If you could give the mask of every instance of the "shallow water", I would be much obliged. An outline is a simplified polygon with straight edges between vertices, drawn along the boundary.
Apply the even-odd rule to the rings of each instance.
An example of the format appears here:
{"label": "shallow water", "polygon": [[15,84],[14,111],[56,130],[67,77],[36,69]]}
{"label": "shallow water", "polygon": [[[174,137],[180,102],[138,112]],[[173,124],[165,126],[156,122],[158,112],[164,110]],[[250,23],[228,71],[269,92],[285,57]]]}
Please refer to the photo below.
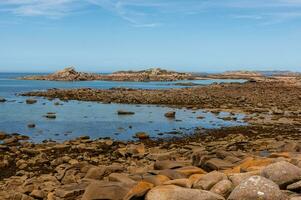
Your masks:
{"label": "shallow water", "polygon": [[[12,79],[26,74],[0,74],[0,97],[5,97],[8,101],[4,103],[0,103],[0,130],[11,133],[16,132],[30,136],[33,141],[38,142],[47,139],[51,139],[61,141],[74,138],[83,135],[88,135],[92,138],[109,137],[120,140],[131,140],[133,135],[137,132],[142,131],[148,132],[152,137],[169,137],[175,135],[166,134],[158,136],[158,133],[175,131],[186,133],[191,133],[195,127],[210,128],[215,128],[229,126],[246,125],[242,120],[245,115],[239,114],[234,116],[239,120],[233,121],[225,121],[219,118],[230,114],[228,113],[221,113],[217,115],[207,112],[201,110],[195,111],[183,109],[174,109],[152,105],[105,104],[92,102],[82,102],[76,101],[62,102],[58,100],[50,101],[42,98],[38,98],[38,103],[31,105],[27,105],[24,100],[28,97],[16,96],[16,94],[28,91],[55,88],[76,88],[81,87],[100,88],[105,89],[115,87],[125,87],[151,89],[174,88],[180,88],[184,86],[171,85],[171,82],[149,82],[145,83],[129,82],[113,82],[97,81],[75,82],[26,81],[22,80],[16,80]],[[177,112],[176,119],[172,120],[164,117],[164,113],[173,110]],[[126,110],[135,112],[135,115],[121,116],[117,115],[117,110]],[[43,116],[48,112],[56,112],[57,119],[48,119]],[[203,84],[209,84],[217,81],[215,80],[200,80],[196,81],[185,81]],[[244,80],[219,80],[219,82],[241,82]],[[36,124],[36,128],[31,129],[26,126],[30,123]],[[60,102],[61,105],[56,106],[53,102]],[[198,116],[203,116],[203,119],[197,119]]]}

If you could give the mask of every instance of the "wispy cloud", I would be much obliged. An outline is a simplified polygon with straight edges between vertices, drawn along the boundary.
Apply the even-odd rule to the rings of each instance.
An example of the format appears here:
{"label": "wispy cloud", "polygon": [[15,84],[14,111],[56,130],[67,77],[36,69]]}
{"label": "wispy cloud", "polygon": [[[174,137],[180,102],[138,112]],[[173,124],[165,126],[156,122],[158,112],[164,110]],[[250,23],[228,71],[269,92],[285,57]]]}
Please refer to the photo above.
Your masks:
{"label": "wispy cloud", "polygon": [[[211,13],[215,15],[224,15],[235,19],[246,20],[253,20],[262,21],[265,23],[279,23],[290,20],[301,18],[301,0],[0,0],[0,12],[4,12],[19,16],[42,16],[50,18],[60,18],[73,13],[78,10],[83,10],[87,9],[87,5],[94,6],[110,12],[121,18],[136,27],[156,27],[165,23],[165,19],[171,18],[175,16],[180,16],[202,14],[202,12]],[[218,12],[222,10],[224,12]]]}

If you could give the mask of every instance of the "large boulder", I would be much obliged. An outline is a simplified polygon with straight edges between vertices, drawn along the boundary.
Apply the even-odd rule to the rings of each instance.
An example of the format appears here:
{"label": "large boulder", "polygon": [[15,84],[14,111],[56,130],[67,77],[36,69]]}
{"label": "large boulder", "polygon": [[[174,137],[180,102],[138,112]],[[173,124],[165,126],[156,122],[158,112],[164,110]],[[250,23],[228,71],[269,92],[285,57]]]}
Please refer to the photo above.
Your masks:
{"label": "large boulder", "polygon": [[219,182],[212,187],[210,191],[214,193],[218,194],[224,197],[227,197],[229,195],[233,188],[233,185],[231,181],[227,180],[223,180]]}
{"label": "large boulder", "polygon": [[260,176],[252,176],[241,183],[233,190],[228,199],[229,200],[259,200],[288,200],[288,198],[285,194],[281,192],[278,185],[273,182],[272,181]]}
{"label": "large boulder", "polygon": [[234,166],[231,162],[224,160],[223,160],[216,158],[212,158],[205,162],[204,166],[206,169],[213,170],[223,170],[231,168],[235,167]]}
{"label": "large boulder", "polygon": [[284,161],[280,161],[269,165],[263,169],[261,175],[271,180],[280,186],[280,188],[284,188],[288,185],[297,181],[301,180],[301,169],[294,165],[288,162]]}
{"label": "large boulder", "polygon": [[86,189],[83,195],[82,200],[95,200],[99,199],[114,200],[123,200],[129,192],[134,185],[127,185],[123,183],[119,182],[113,182],[97,181],[93,181]]}
{"label": "large boulder", "polygon": [[188,189],[173,185],[167,185],[163,186],[159,186],[152,189],[148,192],[145,199],[148,200],[223,200],[225,199],[221,196],[208,191],[201,190],[195,189]]}
{"label": "large boulder", "polygon": [[201,177],[201,178],[193,184],[193,188],[206,190],[210,190],[214,185],[222,180],[228,179],[227,178],[227,176],[220,172],[214,171],[202,176]]}

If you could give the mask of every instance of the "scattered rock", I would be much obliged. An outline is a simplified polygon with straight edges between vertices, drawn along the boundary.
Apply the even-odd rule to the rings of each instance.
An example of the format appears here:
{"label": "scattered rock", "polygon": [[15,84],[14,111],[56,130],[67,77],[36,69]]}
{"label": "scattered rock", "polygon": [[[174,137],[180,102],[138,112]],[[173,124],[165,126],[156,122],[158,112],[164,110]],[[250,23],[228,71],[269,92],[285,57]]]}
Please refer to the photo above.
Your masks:
{"label": "scattered rock", "polygon": [[117,113],[119,115],[134,115],[135,113],[136,112],[122,110],[118,110]]}
{"label": "scattered rock", "polygon": [[168,118],[175,118],[176,114],[176,112],[175,111],[171,111],[164,114],[164,116]]}
{"label": "scattered rock", "polygon": [[32,123],[33,124],[28,124],[27,127],[30,128],[35,128],[36,126],[36,125]]}
{"label": "scattered rock", "polygon": [[26,104],[33,104],[37,103],[37,100],[35,99],[26,99]]}
{"label": "scattered rock", "polygon": [[149,137],[148,133],[144,132],[137,132],[134,137],[140,139],[140,140],[149,139]]}
{"label": "scattered rock", "polygon": [[6,99],[1,97],[0,98],[0,103],[6,102]]}

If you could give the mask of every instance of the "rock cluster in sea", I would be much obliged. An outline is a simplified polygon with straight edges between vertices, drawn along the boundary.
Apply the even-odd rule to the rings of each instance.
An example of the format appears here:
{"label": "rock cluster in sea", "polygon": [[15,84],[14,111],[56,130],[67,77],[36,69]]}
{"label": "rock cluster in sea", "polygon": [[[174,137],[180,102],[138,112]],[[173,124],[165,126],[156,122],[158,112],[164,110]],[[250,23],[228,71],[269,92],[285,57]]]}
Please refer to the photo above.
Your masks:
{"label": "rock cluster in sea", "polygon": [[[34,144],[26,141],[27,137],[16,134],[11,135],[1,132],[0,138],[3,142],[0,146],[0,200],[20,199],[25,200],[91,200],[100,199],[121,200],[125,199],[168,200],[225,200],[252,200],[256,199],[267,200],[295,200],[300,199],[301,183],[301,145],[299,141],[290,139],[286,136],[270,139],[259,136],[252,140],[247,136],[239,134],[231,134],[224,138],[214,139],[209,137],[202,142],[186,142],[181,143],[173,142],[154,143],[154,141],[120,142],[105,138],[103,139],[92,140],[88,137],[82,137],[62,143],[57,143],[50,140],[40,144]],[[268,154],[264,156],[259,154],[264,149],[269,150]]]}
{"label": "rock cluster in sea", "polygon": [[188,73],[182,73],[170,71],[158,68],[154,68],[146,70],[138,71],[121,71],[106,75],[101,74],[91,73],[77,72],[74,67],[68,67],[64,69],[48,75],[34,76],[30,76],[22,77],[19,79],[30,80],[38,80],[61,81],[85,81],[96,80],[119,81],[144,81],[142,82],[149,81],[166,81],[187,80],[191,80],[195,78],[195,77]]}

